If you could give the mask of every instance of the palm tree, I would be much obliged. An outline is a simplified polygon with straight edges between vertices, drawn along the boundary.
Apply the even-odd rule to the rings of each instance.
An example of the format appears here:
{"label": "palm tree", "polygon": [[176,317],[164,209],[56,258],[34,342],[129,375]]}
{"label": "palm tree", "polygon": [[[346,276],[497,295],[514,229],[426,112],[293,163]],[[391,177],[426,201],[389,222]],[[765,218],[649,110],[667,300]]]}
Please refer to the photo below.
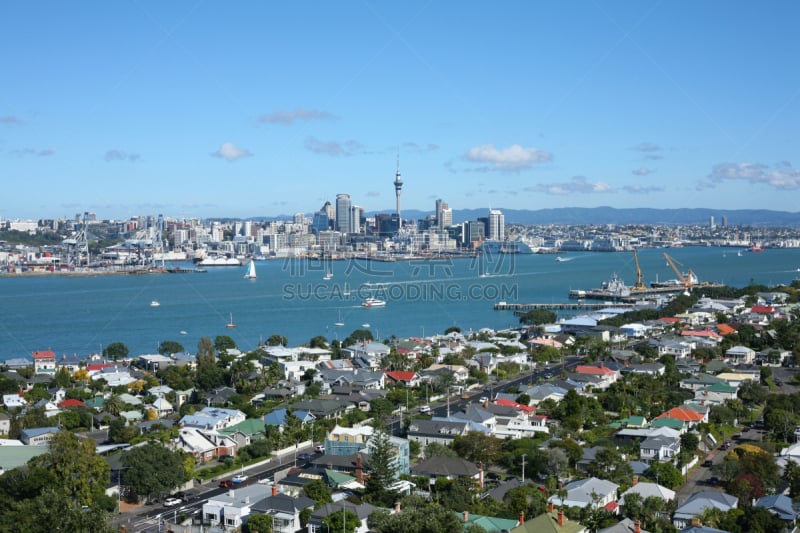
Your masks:
{"label": "palm tree", "polygon": [[117,417],[124,409],[126,405],[119,395],[113,394],[104,402],[104,409],[109,413]]}

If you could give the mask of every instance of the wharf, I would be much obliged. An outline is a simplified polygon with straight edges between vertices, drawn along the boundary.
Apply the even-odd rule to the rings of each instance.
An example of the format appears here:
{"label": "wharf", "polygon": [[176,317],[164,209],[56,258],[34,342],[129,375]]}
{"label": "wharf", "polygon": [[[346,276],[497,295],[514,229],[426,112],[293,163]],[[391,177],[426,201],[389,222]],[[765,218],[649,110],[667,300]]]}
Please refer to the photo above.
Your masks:
{"label": "wharf", "polygon": [[601,289],[591,289],[587,290],[575,289],[569,291],[569,298],[581,300],[585,299],[615,301],[632,302],[654,295],[667,294],[673,294],[682,292],[686,289],[680,285],[676,287],[666,287],[639,289],[630,289],[629,294],[620,294]]}

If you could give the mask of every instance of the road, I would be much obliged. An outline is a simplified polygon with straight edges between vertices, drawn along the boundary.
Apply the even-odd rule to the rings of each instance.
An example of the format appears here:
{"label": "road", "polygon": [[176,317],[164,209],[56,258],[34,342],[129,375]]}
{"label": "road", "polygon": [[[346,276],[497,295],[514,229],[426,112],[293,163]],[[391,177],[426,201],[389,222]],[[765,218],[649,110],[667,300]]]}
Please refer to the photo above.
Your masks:
{"label": "road", "polygon": [[[179,517],[182,513],[189,517],[202,512],[202,506],[210,498],[226,492],[231,489],[218,487],[219,481],[231,479],[241,471],[233,471],[226,474],[204,482],[189,491],[197,497],[191,501],[174,507],[166,507],[161,503],[157,503],[143,506],[125,513],[112,516],[111,523],[115,528],[124,525],[129,533],[167,531],[165,525],[177,523]],[[241,487],[255,484],[261,479],[268,478],[272,481],[276,473],[301,463],[295,463],[295,454],[288,454],[282,457],[273,459],[259,467],[244,470],[248,477],[244,483],[236,484],[231,488]],[[312,455],[312,459],[317,456],[312,447],[298,448],[297,453],[308,453]],[[266,494],[270,485],[264,485]]]}
{"label": "road", "polygon": [[[505,392],[514,387],[519,388],[544,381],[547,374],[558,375],[562,369],[569,370],[578,365],[582,358],[575,356],[570,356],[565,359],[563,367],[560,363],[546,366],[513,378],[492,383],[483,388],[466,391],[465,396],[459,395],[450,395],[449,408],[447,399],[430,404],[431,410],[429,414],[436,417],[448,417],[448,408],[450,414],[463,410],[469,403],[476,402],[482,397],[493,397],[498,393]],[[401,417],[393,416],[389,421],[389,426],[393,435],[402,437]],[[414,408],[403,414],[404,419],[419,413],[419,408]]]}

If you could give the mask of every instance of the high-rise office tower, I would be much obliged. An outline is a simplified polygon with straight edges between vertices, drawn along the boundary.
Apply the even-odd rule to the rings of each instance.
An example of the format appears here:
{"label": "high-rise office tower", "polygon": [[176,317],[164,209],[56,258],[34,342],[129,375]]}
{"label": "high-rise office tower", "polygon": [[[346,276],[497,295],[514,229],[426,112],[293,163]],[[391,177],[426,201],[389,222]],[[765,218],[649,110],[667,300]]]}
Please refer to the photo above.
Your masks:
{"label": "high-rise office tower", "polygon": [[349,233],[361,233],[361,220],[363,216],[364,211],[363,207],[354,205],[351,208]]}
{"label": "high-rise office tower", "polygon": [[[436,220],[438,228],[442,229],[452,224],[452,212],[449,208],[449,204],[441,199],[436,199]],[[449,220],[445,220],[446,216],[444,211],[449,211]]]}
{"label": "high-rise office tower", "polygon": [[504,240],[505,236],[504,220],[504,216],[502,212],[498,210],[490,210],[489,217],[488,238],[491,240]]}
{"label": "high-rise office tower", "polygon": [[396,176],[394,181],[394,185],[396,196],[396,212],[398,220],[398,230],[402,229],[401,207],[400,203],[400,199],[403,182],[401,176],[399,165],[399,155],[397,161],[397,165]]}
{"label": "high-rise office tower", "polygon": [[350,229],[351,225],[350,219],[351,215],[351,200],[349,194],[337,194],[336,201],[336,231],[343,233],[348,233]]}

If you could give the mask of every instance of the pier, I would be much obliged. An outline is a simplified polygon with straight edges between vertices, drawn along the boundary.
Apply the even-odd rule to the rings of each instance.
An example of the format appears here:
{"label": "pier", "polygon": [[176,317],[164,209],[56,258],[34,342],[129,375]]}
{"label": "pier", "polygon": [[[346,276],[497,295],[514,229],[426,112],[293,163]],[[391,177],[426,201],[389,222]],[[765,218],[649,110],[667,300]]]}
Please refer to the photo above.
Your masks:
{"label": "pier", "polygon": [[573,311],[592,310],[598,310],[610,307],[625,308],[633,309],[636,305],[632,303],[609,302],[597,303],[576,302],[554,303],[515,303],[499,302],[494,305],[494,310],[499,311],[512,311],[516,314],[522,313],[533,310]]}

